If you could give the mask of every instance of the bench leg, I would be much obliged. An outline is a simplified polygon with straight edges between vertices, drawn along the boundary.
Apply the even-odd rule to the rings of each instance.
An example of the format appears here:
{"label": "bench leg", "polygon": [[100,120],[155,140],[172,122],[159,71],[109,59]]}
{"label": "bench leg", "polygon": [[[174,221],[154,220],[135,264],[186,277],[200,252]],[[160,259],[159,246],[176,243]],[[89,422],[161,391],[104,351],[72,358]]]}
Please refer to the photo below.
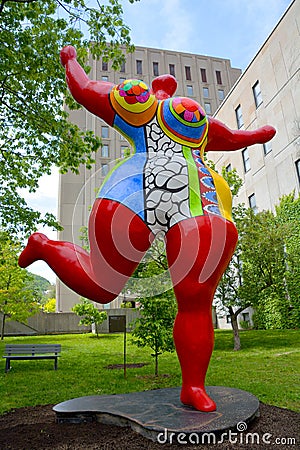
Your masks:
{"label": "bench leg", "polygon": [[6,358],[5,373],[7,373],[10,369],[10,359],[8,358]]}
{"label": "bench leg", "polygon": [[54,370],[57,370],[57,356],[54,361]]}

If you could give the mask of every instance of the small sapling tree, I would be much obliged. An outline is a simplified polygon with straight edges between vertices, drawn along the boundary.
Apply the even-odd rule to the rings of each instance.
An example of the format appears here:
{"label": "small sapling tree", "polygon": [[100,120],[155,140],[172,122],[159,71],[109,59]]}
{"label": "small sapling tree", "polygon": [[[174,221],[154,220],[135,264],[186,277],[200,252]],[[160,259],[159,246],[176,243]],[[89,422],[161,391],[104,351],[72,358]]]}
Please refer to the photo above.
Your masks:
{"label": "small sapling tree", "polygon": [[99,327],[102,322],[107,319],[107,314],[105,311],[101,311],[94,306],[92,302],[88,300],[83,298],[80,303],[73,306],[72,311],[82,318],[79,323],[81,325],[87,326],[95,324],[95,329],[97,338],[99,335]]}
{"label": "small sapling tree", "polygon": [[175,349],[173,339],[173,326],[177,309],[173,291],[171,290],[157,296],[138,299],[140,305],[141,317],[135,320],[132,334],[133,338],[132,341],[139,347],[150,347],[153,352],[151,355],[155,358],[155,376],[158,376],[158,356],[165,352],[173,352]]}

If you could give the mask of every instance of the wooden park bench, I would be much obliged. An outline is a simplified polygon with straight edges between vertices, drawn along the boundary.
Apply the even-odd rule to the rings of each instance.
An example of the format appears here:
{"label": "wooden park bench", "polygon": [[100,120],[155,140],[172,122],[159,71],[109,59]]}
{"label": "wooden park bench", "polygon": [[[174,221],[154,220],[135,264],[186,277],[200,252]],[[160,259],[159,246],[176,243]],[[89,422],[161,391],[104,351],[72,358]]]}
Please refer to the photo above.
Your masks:
{"label": "wooden park bench", "polygon": [[16,344],[12,345],[8,343],[5,347],[5,351],[3,357],[6,358],[5,372],[8,372],[10,369],[10,364],[11,360],[21,360],[44,359],[54,359],[54,370],[57,370],[57,362],[60,355],[61,349],[61,344]]}

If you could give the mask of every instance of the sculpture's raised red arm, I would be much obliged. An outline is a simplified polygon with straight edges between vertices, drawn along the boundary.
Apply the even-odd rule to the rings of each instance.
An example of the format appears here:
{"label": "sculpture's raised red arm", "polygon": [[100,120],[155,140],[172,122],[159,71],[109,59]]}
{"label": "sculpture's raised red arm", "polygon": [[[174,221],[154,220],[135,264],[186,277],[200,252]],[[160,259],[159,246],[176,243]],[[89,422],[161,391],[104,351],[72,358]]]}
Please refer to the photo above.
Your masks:
{"label": "sculpture's raised red arm", "polygon": [[60,60],[66,71],[66,80],[71,93],[76,101],[92,113],[104,120],[107,124],[112,125],[114,119],[115,113],[110,104],[108,94],[112,87],[114,86],[113,83],[102,81],[96,81],[90,80],[86,73],[76,60],[76,56],[77,56],[75,48],[71,46],[65,46],[60,53]]}
{"label": "sculpture's raised red arm", "polygon": [[267,142],[272,139],[276,132],[276,130],[271,126],[266,125],[256,130],[251,131],[241,130],[232,130],[224,124],[216,119],[209,117],[209,123],[208,142],[205,151],[229,151],[241,149],[256,144],[262,144]]}

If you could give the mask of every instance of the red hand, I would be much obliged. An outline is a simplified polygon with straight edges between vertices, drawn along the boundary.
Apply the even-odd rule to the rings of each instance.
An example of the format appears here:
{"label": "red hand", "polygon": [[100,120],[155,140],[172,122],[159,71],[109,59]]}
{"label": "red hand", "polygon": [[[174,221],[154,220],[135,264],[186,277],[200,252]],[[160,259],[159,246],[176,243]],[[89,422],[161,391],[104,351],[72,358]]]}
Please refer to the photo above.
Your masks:
{"label": "red hand", "polygon": [[67,46],[63,48],[60,53],[60,60],[62,65],[65,66],[69,60],[76,59],[77,55],[76,50],[73,46]]}

